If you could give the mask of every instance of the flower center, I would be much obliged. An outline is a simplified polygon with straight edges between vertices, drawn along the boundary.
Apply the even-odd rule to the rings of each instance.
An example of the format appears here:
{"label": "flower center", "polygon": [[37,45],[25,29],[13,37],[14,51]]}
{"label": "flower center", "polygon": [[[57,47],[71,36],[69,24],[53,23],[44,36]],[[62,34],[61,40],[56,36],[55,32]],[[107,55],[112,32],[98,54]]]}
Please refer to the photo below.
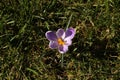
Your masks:
{"label": "flower center", "polygon": [[60,38],[57,40],[59,45],[64,45],[66,43]]}

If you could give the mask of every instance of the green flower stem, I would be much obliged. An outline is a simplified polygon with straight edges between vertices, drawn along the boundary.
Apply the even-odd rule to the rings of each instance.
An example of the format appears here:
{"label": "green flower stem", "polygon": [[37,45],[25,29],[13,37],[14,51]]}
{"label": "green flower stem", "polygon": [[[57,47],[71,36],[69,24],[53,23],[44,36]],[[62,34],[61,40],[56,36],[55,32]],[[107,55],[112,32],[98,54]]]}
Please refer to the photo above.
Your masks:
{"label": "green flower stem", "polygon": [[65,54],[62,54],[61,61],[61,67],[63,67],[63,63],[64,57],[63,55]]}

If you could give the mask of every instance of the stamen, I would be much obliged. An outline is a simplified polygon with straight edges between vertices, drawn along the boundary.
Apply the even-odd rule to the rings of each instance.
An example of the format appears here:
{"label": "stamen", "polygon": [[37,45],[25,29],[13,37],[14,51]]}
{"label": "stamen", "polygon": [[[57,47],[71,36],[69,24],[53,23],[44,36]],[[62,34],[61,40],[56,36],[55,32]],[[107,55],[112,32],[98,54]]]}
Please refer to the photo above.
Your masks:
{"label": "stamen", "polygon": [[65,43],[60,37],[58,40],[58,44],[60,45],[64,45]]}

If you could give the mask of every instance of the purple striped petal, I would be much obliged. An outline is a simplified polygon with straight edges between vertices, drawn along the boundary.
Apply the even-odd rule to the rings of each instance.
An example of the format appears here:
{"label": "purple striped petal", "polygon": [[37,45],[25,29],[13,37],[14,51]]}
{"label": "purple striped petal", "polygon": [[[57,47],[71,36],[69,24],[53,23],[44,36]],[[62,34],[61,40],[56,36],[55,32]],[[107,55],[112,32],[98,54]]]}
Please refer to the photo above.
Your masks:
{"label": "purple striped petal", "polygon": [[58,38],[62,38],[62,40],[65,36],[65,32],[64,29],[58,29],[56,33],[56,34]]}
{"label": "purple striped petal", "polygon": [[62,45],[64,46],[59,46],[58,48],[60,53],[62,53],[62,54],[67,52],[68,50],[68,46],[66,45]]}
{"label": "purple striped petal", "polygon": [[51,49],[54,49],[58,47],[58,43],[55,41],[50,41],[49,46]]}
{"label": "purple striped petal", "polygon": [[70,46],[72,44],[72,40],[70,39],[65,38],[64,40],[66,45]]}
{"label": "purple striped petal", "polygon": [[47,30],[46,34],[45,34],[47,39],[51,41],[56,41],[57,39],[57,37],[55,33],[56,32],[48,31]]}
{"label": "purple striped petal", "polygon": [[75,30],[72,28],[68,28],[70,29],[67,29],[65,34],[66,34],[65,38],[72,39],[74,38],[75,34]]}

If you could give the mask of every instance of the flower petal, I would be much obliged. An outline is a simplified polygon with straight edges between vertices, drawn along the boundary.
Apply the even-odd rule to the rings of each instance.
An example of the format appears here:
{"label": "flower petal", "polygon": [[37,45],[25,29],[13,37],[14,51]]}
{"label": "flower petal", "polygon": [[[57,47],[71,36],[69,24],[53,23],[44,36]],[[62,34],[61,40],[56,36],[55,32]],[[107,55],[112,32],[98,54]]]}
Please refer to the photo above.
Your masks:
{"label": "flower petal", "polygon": [[58,43],[55,41],[50,41],[49,46],[51,49],[54,49],[58,47]]}
{"label": "flower petal", "polygon": [[66,45],[70,46],[72,44],[72,40],[71,39],[65,38],[64,40]]}
{"label": "flower petal", "polygon": [[64,29],[58,29],[56,33],[56,34],[58,38],[63,38],[61,39],[65,38],[65,33]]}
{"label": "flower petal", "polygon": [[75,30],[73,28],[69,28],[68,30],[67,28],[65,35],[66,35],[65,38],[73,39],[73,38],[75,35]]}
{"label": "flower petal", "polygon": [[68,50],[68,46],[66,45],[62,45],[64,46],[59,46],[58,48],[60,53],[62,53],[62,54],[67,52]]}
{"label": "flower petal", "polygon": [[52,41],[56,41],[57,40],[57,36],[56,36],[55,32],[49,31],[47,31],[45,35],[48,40]]}

